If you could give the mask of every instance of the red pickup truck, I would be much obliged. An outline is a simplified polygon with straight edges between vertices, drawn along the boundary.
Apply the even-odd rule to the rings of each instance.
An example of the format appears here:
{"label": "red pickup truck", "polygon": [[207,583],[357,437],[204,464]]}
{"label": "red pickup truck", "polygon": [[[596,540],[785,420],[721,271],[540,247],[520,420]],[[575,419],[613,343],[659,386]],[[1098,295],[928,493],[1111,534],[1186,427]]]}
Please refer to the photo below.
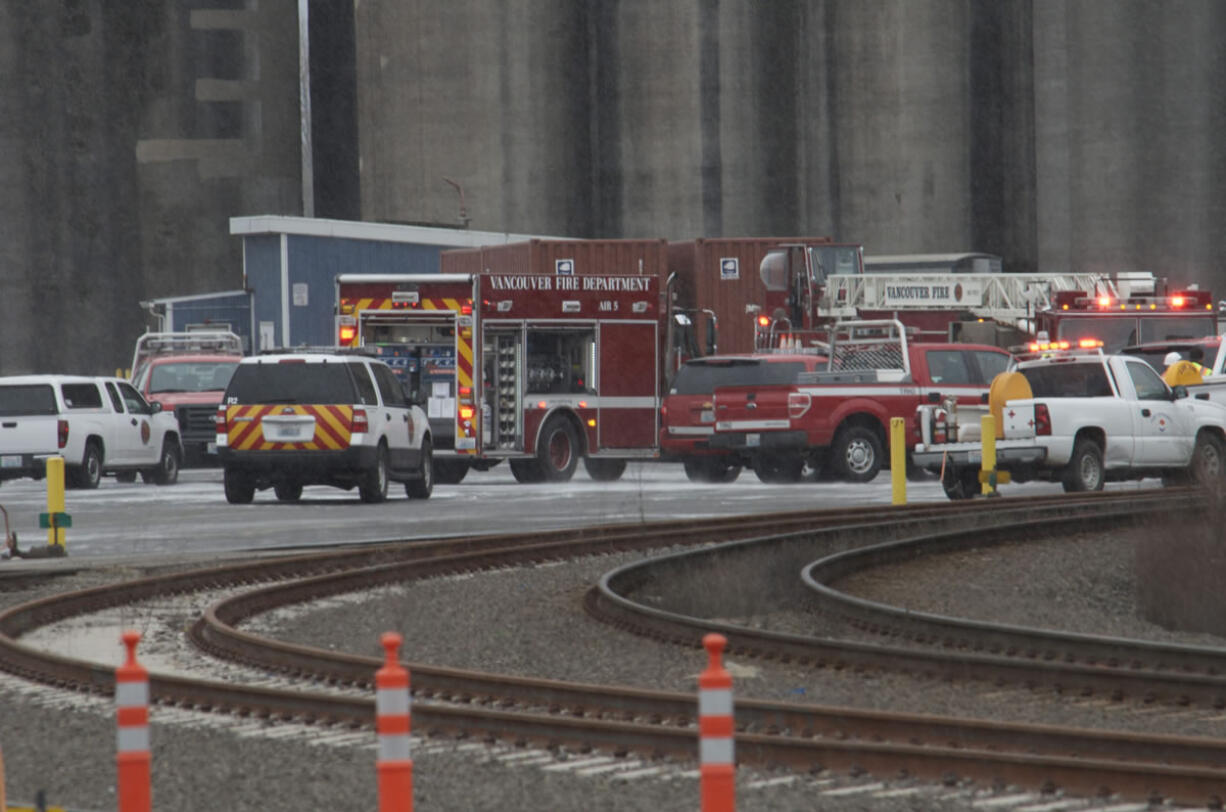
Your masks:
{"label": "red pickup truck", "polygon": [[[682,462],[688,478],[694,482],[732,482],[738,477],[743,466],[739,456],[726,450],[712,450],[709,442],[714,430],[713,392],[721,386],[778,384],[793,384],[801,373],[814,371],[825,365],[826,356],[781,350],[774,353],[711,356],[687,361],[677,372],[662,403],[659,443],[662,460]],[[760,478],[764,475],[763,469],[756,469]]]}
{"label": "red pickup truck", "polygon": [[896,320],[839,323],[832,331],[828,362],[820,370],[801,374],[794,384],[730,386],[716,388],[713,399],[715,430],[708,443],[713,450],[733,454],[739,462],[753,467],[767,482],[797,479],[804,465],[856,483],[872,481],[887,461],[889,419],[896,416],[906,419],[908,449],[920,440],[915,416],[918,405],[955,399],[960,405],[982,404],[992,379],[1007,368],[1013,356],[1002,349],[987,345],[908,342],[905,327]]}

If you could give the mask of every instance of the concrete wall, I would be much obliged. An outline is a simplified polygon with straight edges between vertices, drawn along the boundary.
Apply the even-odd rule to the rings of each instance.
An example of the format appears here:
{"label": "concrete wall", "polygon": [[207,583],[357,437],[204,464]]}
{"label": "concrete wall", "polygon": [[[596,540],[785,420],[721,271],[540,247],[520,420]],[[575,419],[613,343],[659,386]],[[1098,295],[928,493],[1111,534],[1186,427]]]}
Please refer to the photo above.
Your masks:
{"label": "concrete wall", "polygon": [[[682,0],[676,2],[535,0],[511,4],[486,0],[308,3],[314,9],[312,117],[317,148],[312,166],[318,216],[384,221],[459,225],[462,213],[474,229],[606,238],[822,235],[863,242],[873,254],[979,250],[1003,255],[1006,270],[1148,270],[1226,290],[1216,248],[1216,227],[1226,213],[1226,141],[1218,137],[1226,116],[1226,5],[1216,0]],[[99,372],[122,364],[143,324],[139,300],[237,288],[241,283],[241,241],[227,232],[229,217],[303,213],[297,0],[0,1],[0,291],[0,374],[39,369]]]}
{"label": "concrete wall", "polygon": [[265,0],[249,10],[244,3],[75,0],[42,3],[0,0],[0,205],[0,375],[31,371],[106,372],[125,365],[146,322],[139,301],[158,297],[241,287],[241,245],[227,233],[229,217],[246,213],[301,213],[296,13],[295,0]]}

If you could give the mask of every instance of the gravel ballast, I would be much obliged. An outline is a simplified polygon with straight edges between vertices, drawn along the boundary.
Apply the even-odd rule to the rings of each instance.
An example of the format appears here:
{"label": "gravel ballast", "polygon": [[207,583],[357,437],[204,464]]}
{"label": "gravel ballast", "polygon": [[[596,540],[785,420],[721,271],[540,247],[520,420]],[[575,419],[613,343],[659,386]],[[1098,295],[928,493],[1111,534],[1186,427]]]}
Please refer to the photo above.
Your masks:
{"label": "gravel ballast", "polygon": [[[249,625],[251,630],[297,642],[381,657],[379,635],[391,629],[404,635],[404,660],[497,672],[691,692],[706,657],[700,649],[663,645],[615,630],[587,618],[580,605],[584,593],[606,571],[636,556],[619,555],[411,583],[270,614]],[[1087,632],[1222,645],[1220,637],[1176,635],[1134,618],[1128,543],[1124,538],[1083,535],[1069,540],[1001,546],[857,574],[838,587],[865,597],[926,611]],[[318,731],[277,739],[184,715],[170,723],[154,708],[154,808],[182,810],[247,809],[375,809],[373,743],[310,744],[328,735]],[[1210,711],[1157,712],[1151,707],[972,684],[953,684],[892,673],[849,673],[778,666],[732,659],[736,696],[1177,734],[1226,735],[1226,724]],[[696,765],[672,765],[660,776],[625,782],[605,773],[587,776],[536,766],[511,766],[514,748],[420,742],[415,767],[416,809],[528,809],[691,810],[697,807],[697,781],[683,773]],[[0,744],[4,749],[10,800],[30,801],[37,789],[46,789],[48,801],[88,811],[114,808],[114,725],[110,702],[25,685],[7,677],[0,680]],[[738,808],[743,810],[858,809],[968,809],[992,788],[917,786],[893,776],[879,790],[846,796],[821,796],[824,791],[877,782],[879,777],[775,775],[743,769],[738,772]],[[57,580],[30,592],[0,592],[5,605],[109,576],[103,573]],[[773,626],[786,621],[749,618]]]}

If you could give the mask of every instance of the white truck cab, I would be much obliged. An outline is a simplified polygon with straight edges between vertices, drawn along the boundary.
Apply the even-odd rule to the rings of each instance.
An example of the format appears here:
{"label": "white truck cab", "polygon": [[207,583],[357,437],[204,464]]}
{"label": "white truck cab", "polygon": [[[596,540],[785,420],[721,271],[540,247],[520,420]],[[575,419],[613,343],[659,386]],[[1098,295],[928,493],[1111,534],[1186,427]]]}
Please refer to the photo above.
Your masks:
{"label": "white truck cab", "polygon": [[113,474],[122,481],[133,481],[138,473],[156,484],[172,484],[177,481],[182,455],[177,420],[157,404],[149,404],[129,382],[120,378],[60,375],[27,375],[0,377],[0,480],[28,477],[42,479],[48,457],[63,456],[68,486],[95,489],[105,473]]}

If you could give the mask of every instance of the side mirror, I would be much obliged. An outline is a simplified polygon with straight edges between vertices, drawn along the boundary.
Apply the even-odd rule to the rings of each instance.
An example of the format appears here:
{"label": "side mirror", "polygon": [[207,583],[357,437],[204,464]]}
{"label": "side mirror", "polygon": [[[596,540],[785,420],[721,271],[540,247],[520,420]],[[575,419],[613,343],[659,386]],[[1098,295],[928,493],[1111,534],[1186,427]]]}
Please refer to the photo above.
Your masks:
{"label": "side mirror", "polygon": [[156,414],[162,411],[164,407],[162,403],[157,401],[154,401],[149,404],[150,406],[150,414]]}
{"label": "side mirror", "polygon": [[1176,400],[1186,398],[1188,397],[1188,391],[1185,385],[1177,385],[1172,388],[1172,400]]}

